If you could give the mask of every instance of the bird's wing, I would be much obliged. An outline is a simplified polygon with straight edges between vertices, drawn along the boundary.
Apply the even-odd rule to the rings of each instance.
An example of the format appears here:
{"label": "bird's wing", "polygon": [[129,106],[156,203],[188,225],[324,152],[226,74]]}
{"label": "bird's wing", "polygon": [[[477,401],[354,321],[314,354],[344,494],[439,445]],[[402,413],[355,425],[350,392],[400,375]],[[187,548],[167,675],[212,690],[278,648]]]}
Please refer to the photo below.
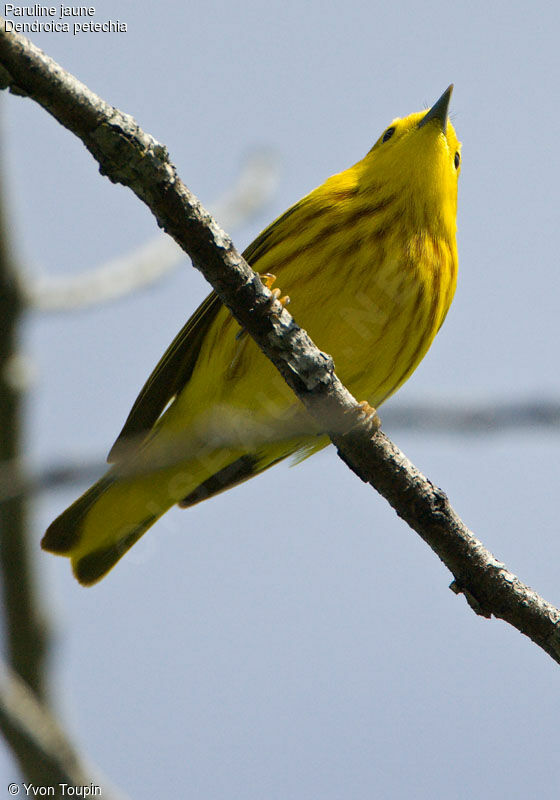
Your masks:
{"label": "bird's wing", "polygon": [[107,459],[109,463],[117,461],[131,448],[135,446],[152,427],[170,401],[177,395],[190,379],[205,336],[222,306],[222,302],[214,291],[202,303],[179,332],[165,352],[142,388],[132,408],[120,433],[111,449]]}
{"label": "bird's wing", "polygon": [[[107,459],[109,463],[119,461],[128,451],[133,450],[150,430],[168,404],[187,384],[193,372],[204,339],[223,305],[216,293],[212,292],[201,304],[174,339],[147,380],[136,400],[119,435],[110,451]],[[293,206],[263,231],[248,247],[243,254],[244,259],[255,268],[259,260],[273,247],[281,241],[284,234],[284,223],[299,206],[301,201]]]}

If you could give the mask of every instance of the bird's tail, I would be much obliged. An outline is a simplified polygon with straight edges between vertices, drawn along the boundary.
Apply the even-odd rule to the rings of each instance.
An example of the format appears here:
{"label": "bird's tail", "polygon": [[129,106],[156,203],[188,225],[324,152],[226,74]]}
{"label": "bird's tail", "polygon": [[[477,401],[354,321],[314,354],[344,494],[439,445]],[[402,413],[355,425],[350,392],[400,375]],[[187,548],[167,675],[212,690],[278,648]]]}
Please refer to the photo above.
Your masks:
{"label": "bird's tail", "polygon": [[176,501],[165,485],[166,481],[154,485],[153,477],[146,486],[147,476],[125,479],[119,478],[112,469],[79,498],[50,525],[41,542],[42,548],[50,552],[70,557],[74,574],[82,585],[91,585],[101,579],[139,539]]}
{"label": "bird's tail", "polygon": [[[137,459],[124,460],[113,467],[54,521],[47,530],[41,543],[43,549],[70,558],[74,574],[82,585],[92,585],[105,576],[120,559],[159,518],[174,504],[184,507],[191,506],[245,481],[295,452],[300,452],[300,458],[325,446],[329,439],[315,436],[311,439],[299,437],[269,443],[259,451],[248,452],[242,449],[220,448],[199,454],[196,459],[186,460],[168,467],[161,467],[162,455],[152,444],[152,450],[141,451]],[[157,463],[159,457],[160,467],[148,469],[144,465]]]}

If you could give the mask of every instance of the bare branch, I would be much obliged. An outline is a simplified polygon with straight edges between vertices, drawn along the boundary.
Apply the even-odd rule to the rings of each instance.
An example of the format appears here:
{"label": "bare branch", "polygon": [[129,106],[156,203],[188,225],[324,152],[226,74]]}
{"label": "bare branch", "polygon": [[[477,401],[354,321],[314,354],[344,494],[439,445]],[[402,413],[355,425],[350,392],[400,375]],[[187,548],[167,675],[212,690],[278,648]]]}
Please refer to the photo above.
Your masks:
{"label": "bare branch", "polygon": [[[20,493],[4,498],[0,505],[0,580],[7,655],[10,665],[40,697],[44,697],[44,662],[49,636],[49,627],[46,613],[38,602],[29,534],[27,498]],[[15,485],[27,482],[21,460],[22,444],[23,396],[21,383],[14,379],[18,369],[16,365],[21,359],[19,352],[20,327],[24,312],[24,304],[18,289],[17,268],[10,248],[3,196],[0,191],[0,454],[1,462],[11,464],[9,481]]]}
{"label": "bare branch", "polygon": [[[474,405],[470,406],[459,401],[449,400],[445,403],[421,404],[394,404],[383,409],[383,426],[391,431],[400,430],[417,431],[421,433],[463,436],[480,434],[497,435],[512,429],[518,432],[522,429],[560,431],[560,403],[555,401],[528,400],[516,402]],[[23,494],[27,496],[74,485],[79,486],[95,482],[106,469],[106,460],[101,456],[94,458],[68,456],[59,462],[47,465],[29,474],[24,474],[17,463],[9,462],[0,463],[0,503]]]}
{"label": "bare branch", "polygon": [[[160,234],[124,256],[113,259],[89,271],[73,276],[58,276],[35,274],[31,271],[20,272],[20,289],[28,306],[43,312],[56,312],[86,308],[114,301],[151,285],[173,271],[185,257],[183,250],[169,237]],[[278,160],[271,151],[261,150],[251,155],[247,160],[235,184],[215,205],[217,215],[226,220],[227,227],[237,227],[245,223],[254,215],[259,212],[270,197],[277,184]]]}
{"label": "bare branch", "polygon": [[142,131],[132,119],[105,103],[25,39],[5,32],[0,38],[0,62],[8,72],[11,90],[31,96],[81,139],[100,164],[101,171],[114,181],[128,186],[150,207],[158,222],[188,253],[196,266],[210,282],[241,325],[245,327],[283,375],[314,418],[328,431],[343,460],[365,481],[369,482],[388,500],[395,510],[432,548],[455,576],[453,590],[463,592],[478,614],[500,616],[524,633],[560,663],[560,642],[558,636],[560,613],[519,581],[482,546],[456,515],[443,492],[428,481],[381,431],[373,435],[360,425],[345,433],[358,408],[355,400],[336,377],[331,358],[318,350],[245,263],[229,239],[180,180],[163,146]]}
{"label": "bare branch", "polygon": [[457,435],[488,434],[497,434],[513,429],[517,431],[524,428],[560,431],[560,402],[555,400],[527,399],[492,403],[488,402],[475,403],[450,400],[444,403],[440,400],[432,403],[394,404],[389,408],[383,410],[384,425],[393,429],[417,430],[422,432],[449,433]]}

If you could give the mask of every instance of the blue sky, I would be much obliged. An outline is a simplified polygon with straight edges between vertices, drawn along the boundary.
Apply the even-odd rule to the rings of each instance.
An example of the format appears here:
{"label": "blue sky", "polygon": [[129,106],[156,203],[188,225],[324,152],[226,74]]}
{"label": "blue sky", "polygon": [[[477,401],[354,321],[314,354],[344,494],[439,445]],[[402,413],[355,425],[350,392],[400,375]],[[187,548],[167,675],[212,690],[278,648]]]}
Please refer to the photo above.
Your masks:
{"label": "blue sky", "polygon": [[[448,588],[452,576],[374,492],[357,480],[330,449],[294,469],[284,466],[189,511],[171,511],[99,586],[84,591],[72,578],[66,561],[38,552],[38,542],[47,524],[77,495],[75,488],[40,496],[34,504],[33,523],[41,585],[57,624],[51,681],[62,715],[89,757],[130,796],[304,800],[311,798],[557,797],[558,668],[545,654],[504,623],[479,619]],[[361,158],[392,119],[428,106],[454,81],[451,115],[464,149],[459,194],[459,279],[455,303],[429,355],[391,404],[491,402],[558,397],[559,278],[557,245],[559,12],[553,3],[320,3],[163,3],[97,2],[95,20],[125,20],[127,34],[37,34],[34,41],[106,100],[134,116],[143,128],[165,143],[185,183],[209,206],[234,180],[247,153],[264,145],[278,152],[282,165],[278,190],[260,216],[232,234],[240,250],[275,216],[322,180]],[[23,340],[36,377],[28,405],[27,434],[29,463],[100,457],[107,452],[148,372],[209,288],[185,260],[185,266],[156,287],[96,310],[30,317]],[[78,274],[151,238],[156,226],[150,214],[130,192],[102,178],[86,148],[29,100],[2,97],[13,236],[21,261],[48,274]],[[498,558],[551,602],[559,605],[558,434],[534,428],[504,433],[421,433],[386,429],[417,466],[446,491],[458,513]],[[1,758],[0,775],[16,777],[7,758]]]}

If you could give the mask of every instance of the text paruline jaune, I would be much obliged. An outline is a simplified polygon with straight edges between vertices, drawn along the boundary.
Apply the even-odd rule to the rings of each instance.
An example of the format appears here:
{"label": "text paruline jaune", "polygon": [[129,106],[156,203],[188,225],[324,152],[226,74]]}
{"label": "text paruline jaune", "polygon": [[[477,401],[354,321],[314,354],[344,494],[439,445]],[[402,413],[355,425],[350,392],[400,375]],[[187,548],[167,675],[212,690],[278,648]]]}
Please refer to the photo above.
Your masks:
{"label": "text paruline jaune", "polygon": [[53,17],[57,16],[57,11],[60,18],[67,17],[91,17],[95,15],[96,11],[95,7],[67,6],[62,5],[58,6],[43,6],[39,4],[35,4],[32,6],[18,6],[10,3],[4,5],[4,12],[5,16],[11,15],[21,17]]}

